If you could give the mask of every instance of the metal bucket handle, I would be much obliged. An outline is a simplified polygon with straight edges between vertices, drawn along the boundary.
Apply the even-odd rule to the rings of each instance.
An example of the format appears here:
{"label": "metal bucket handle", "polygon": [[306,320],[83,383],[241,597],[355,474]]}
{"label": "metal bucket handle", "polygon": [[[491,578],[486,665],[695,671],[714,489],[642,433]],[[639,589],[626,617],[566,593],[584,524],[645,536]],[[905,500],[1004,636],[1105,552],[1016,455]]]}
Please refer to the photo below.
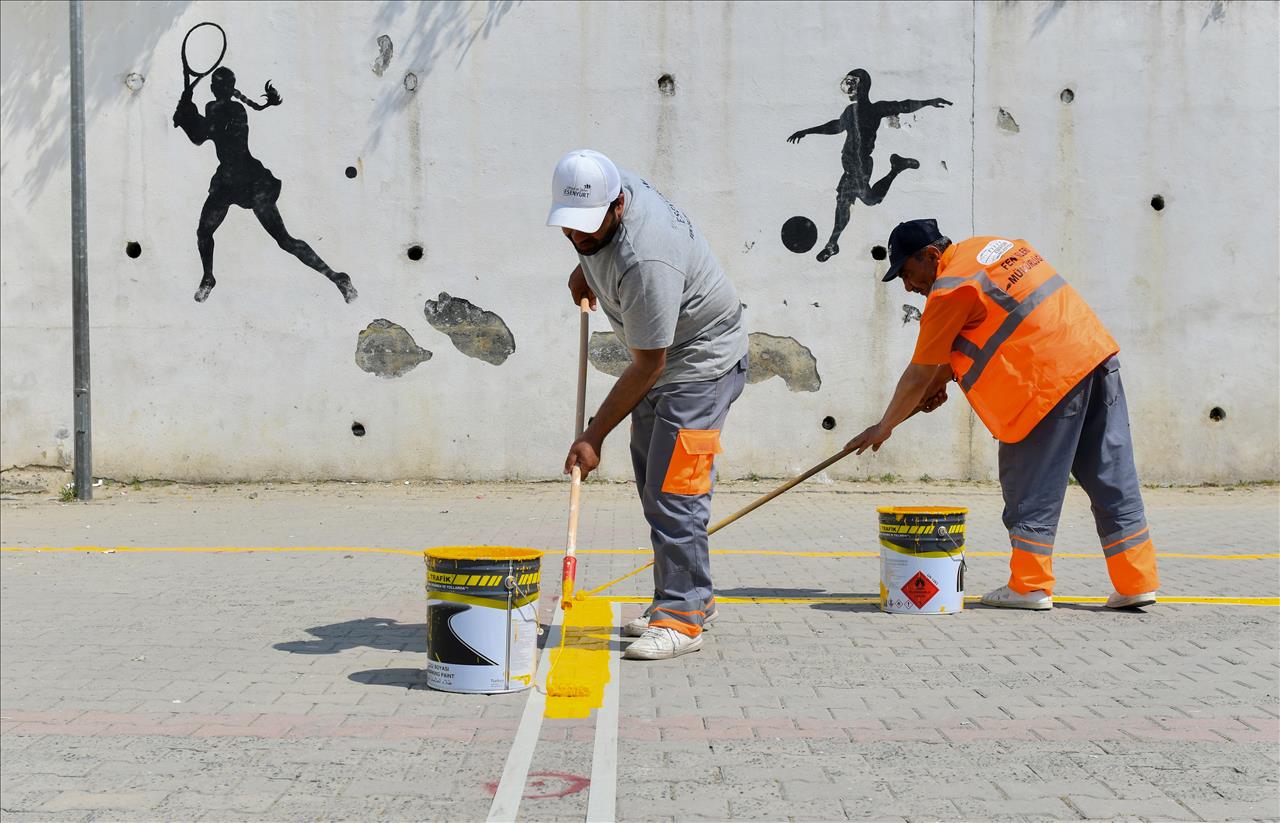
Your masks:
{"label": "metal bucket handle", "polygon": [[963,545],[957,542],[945,525],[940,524],[935,527],[935,534],[940,537],[944,537],[951,542],[960,553],[959,561],[960,567],[958,577],[958,588],[963,592],[963,583],[964,575],[967,570],[967,564],[964,558],[963,551]]}

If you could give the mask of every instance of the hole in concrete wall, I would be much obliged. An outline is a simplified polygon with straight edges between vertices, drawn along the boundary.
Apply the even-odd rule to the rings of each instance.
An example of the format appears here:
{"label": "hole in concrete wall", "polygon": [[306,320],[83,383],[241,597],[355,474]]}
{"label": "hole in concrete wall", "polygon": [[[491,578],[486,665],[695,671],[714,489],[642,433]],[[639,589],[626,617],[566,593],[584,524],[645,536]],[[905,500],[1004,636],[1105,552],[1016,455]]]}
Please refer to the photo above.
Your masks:
{"label": "hole in concrete wall", "polygon": [[658,89],[662,95],[674,96],[676,92],[676,84],[673,76],[669,74],[663,74],[657,81]]}
{"label": "hole in concrete wall", "polygon": [[409,72],[404,75],[403,84],[406,91],[412,92],[416,91],[418,84],[418,76],[413,72]]}
{"label": "hole in concrete wall", "polygon": [[366,432],[364,425],[359,422],[353,422],[351,429],[353,435],[357,437],[363,437]]}
{"label": "hole in concrete wall", "polygon": [[134,259],[140,257],[142,250],[141,245],[135,241],[127,241],[125,251],[127,256]]}
{"label": "hole in concrete wall", "polygon": [[345,170],[345,176],[350,179],[354,179],[357,175],[357,171],[356,167],[352,166],[348,166]]}
{"label": "hole in concrete wall", "polygon": [[126,88],[133,94],[141,90],[145,84],[145,76],[137,72],[131,72],[126,76],[125,81]]}
{"label": "hole in concrete wall", "polygon": [[1060,99],[1063,104],[1070,104],[1074,99],[1074,93],[1072,89],[1068,88],[1064,88],[1060,94]]}
{"label": "hole in concrete wall", "polygon": [[871,255],[875,260],[880,261],[886,259],[887,255],[887,251],[885,247],[880,245],[872,246]]}
{"label": "hole in concrete wall", "polygon": [[833,430],[836,426],[836,419],[832,416],[825,416],[821,423],[822,428],[826,430]]}
{"label": "hole in concrete wall", "polygon": [[1215,406],[1210,410],[1209,415],[1210,420],[1214,422],[1220,422],[1224,420],[1226,416],[1225,410],[1220,407]]}
{"label": "hole in concrete wall", "polygon": [[418,261],[422,259],[424,253],[422,245],[413,245],[408,248],[407,253],[408,258],[413,261]]}
{"label": "hole in concrete wall", "polygon": [[1153,209],[1157,211],[1163,210],[1165,206],[1165,200],[1162,195],[1157,194],[1151,198],[1150,204]]}

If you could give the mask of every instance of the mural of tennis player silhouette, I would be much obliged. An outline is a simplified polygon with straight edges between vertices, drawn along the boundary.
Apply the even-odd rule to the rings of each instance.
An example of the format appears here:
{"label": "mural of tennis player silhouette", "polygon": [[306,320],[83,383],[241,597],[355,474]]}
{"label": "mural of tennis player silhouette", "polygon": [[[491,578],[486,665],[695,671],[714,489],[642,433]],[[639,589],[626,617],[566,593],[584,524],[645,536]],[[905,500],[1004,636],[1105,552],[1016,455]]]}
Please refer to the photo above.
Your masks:
{"label": "mural of tennis player silhouette", "polygon": [[863,69],[853,69],[841,81],[841,91],[849,97],[850,103],[840,117],[824,124],[795,132],[787,140],[795,144],[808,134],[847,134],[841,154],[844,172],[838,185],[833,231],[827,243],[816,257],[820,263],[839,253],[838,239],[847,225],[854,200],[858,199],[868,206],[875,206],[884,199],[894,179],[904,170],[919,168],[918,160],[890,154],[890,172],[871,185],[873,166],[872,155],[880,122],[885,118],[911,113],[928,106],[941,108],[953,104],[945,99],[886,101],[870,102],[871,75]]}
{"label": "mural of tennis player silhouette", "polygon": [[248,145],[248,116],[242,102],[257,111],[280,105],[283,99],[269,81],[265,87],[265,104],[251,100],[236,89],[236,79],[232,70],[224,66],[211,71],[210,89],[214,97],[201,116],[191,97],[199,78],[188,82],[173,116],[174,126],[182,129],[196,146],[211,140],[220,163],[211,180],[208,195],[199,218],[197,243],[204,273],[193,299],[203,303],[216,284],[213,272],[214,234],[233,205],[252,210],[263,227],[279,246],[334,283],[348,304],[358,297],[349,275],[331,269],[306,242],[289,234],[277,207],[282,184],[261,162],[251,155]]}

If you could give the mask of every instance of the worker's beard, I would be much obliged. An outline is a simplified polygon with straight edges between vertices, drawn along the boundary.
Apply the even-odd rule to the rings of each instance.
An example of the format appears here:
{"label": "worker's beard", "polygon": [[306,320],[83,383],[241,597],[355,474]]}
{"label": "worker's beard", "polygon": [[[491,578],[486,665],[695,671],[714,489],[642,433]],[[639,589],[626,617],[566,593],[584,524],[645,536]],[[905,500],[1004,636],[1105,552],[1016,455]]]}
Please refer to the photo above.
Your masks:
{"label": "worker's beard", "polygon": [[601,240],[590,239],[586,244],[580,245],[578,243],[571,241],[576,249],[581,255],[588,256],[593,256],[601,250],[611,244],[621,224],[619,219]]}

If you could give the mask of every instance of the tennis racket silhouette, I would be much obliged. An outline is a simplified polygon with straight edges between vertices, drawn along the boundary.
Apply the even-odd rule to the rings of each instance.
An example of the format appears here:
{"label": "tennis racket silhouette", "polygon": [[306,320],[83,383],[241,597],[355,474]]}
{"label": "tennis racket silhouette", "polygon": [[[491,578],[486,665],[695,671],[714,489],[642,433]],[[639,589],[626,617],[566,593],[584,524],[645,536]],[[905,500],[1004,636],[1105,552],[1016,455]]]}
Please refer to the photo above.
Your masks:
{"label": "tennis racket silhouette", "polygon": [[[227,38],[224,30],[216,23],[206,21],[197,24],[190,29],[184,37],[181,50],[181,56],[184,73],[184,88],[190,90],[199,80],[213,72],[221,63],[227,48]],[[221,49],[216,59],[205,69],[201,71],[192,68],[188,59],[187,48],[190,37],[199,29],[207,26],[215,28],[221,37]]]}

